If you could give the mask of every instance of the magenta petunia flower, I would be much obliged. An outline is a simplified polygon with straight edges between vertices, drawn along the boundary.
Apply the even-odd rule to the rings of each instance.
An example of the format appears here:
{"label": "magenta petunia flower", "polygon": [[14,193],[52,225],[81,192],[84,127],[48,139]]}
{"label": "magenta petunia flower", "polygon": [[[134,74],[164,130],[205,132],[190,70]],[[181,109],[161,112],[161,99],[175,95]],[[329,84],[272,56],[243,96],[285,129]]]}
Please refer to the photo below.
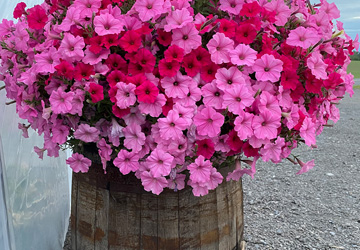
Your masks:
{"label": "magenta petunia flower", "polygon": [[71,157],[66,160],[66,163],[69,164],[75,173],[81,172],[85,173],[89,171],[88,170],[91,164],[91,160],[90,160],[82,155],[77,153],[74,153]]}
{"label": "magenta petunia flower", "polygon": [[223,126],[224,120],[224,116],[221,114],[217,112],[211,107],[204,107],[201,111],[196,114],[194,118],[194,123],[196,126],[197,132],[201,135],[206,135],[210,137],[216,137],[220,132],[222,124]]}
{"label": "magenta petunia flower", "polygon": [[139,157],[137,153],[126,151],[128,150],[121,149],[123,150],[120,150],[116,158],[114,159],[113,164],[117,167],[118,167],[121,173],[125,175],[131,172],[131,171],[134,172],[138,170],[139,168]]}
{"label": "magenta petunia flower", "polygon": [[49,99],[51,107],[51,111],[52,110],[54,114],[65,114],[70,112],[72,108],[72,101],[74,96],[74,92],[64,92],[62,88],[58,88],[57,90],[52,91],[52,92]]}
{"label": "magenta petunia flower", "polygon": [[87,124],[80,124],[79,126],[74,133],[74,137],[77,139],[81,140],[88,143],[93,142],[97,142],[99,138],[99,133],[100,133],[98,129]]}
{"label": "magenta petunia flower", "polygon": [[158,177],[165,176],[169,175],[171,170],[175,165],[173,165],[173,163],[174,157],[165,151],[157,147],[156,149],[151,152],[146,161],[146,163],[154,177]]}
{"label": "magenta petunia flower", "polygon": [[257,116],[254,116],[252,126],[254,133],[255,136],[260,139],[272,139],[276,138],[278,133],[278,129],[281,125],[280,120],[281,119],[277,116],[272,115],[272,112],[268,111],[264,111]]}
{"label": "magenta petunia flower", "polygon": [[115,18],[114,17],[113,15],[109,14],[105,13],[107,14],[102,14],[98,16],[95,16],[94,21],[95,31],[98,35],[102,36],[110,34],[119,34],[122,30],[123,32],[123,22]]}
{"label": "magenta petunia flower", "polygon": [[133,6],[134,9],[139,13],[139,17],[141,21],[146,22],[160,14],[164,11],[163,4],[164,6],[164,0],[137,0]]}
{"label": "magenta petunia flower", "polygon": [[289,35],[286,41],[287,44],[293,46],[298,46],[304,49],[308,49],[309,47],[314,45],[318,42],[319,42],[321,38],[318,33],[314,28],[306,28],[302,26],[290,31]]}
{"label": "magenta petunia flower", "polygon": [[283,63],[282,61],[277,59],[272,55],[264,54],[261,58],[257,59],[252,67],[252,69],[256,72],[256,76],[257,80],[262,81],[267,81],[276,82],[280,79],[281,73],[283,69]]}
{"label": "magenta petunia flower", "polygon": [[185,26],[179,29],[176,29],[172,31],[173,35],[172,36],[172,40],[171,45],[176,45],[181,48],[184,49],[185,53],[186,54],[190,53],[192,49],[195,49],[201,45],[201,36],[199,35],[199,31],[196,29],[194,23],[190,23]]}
{"label": "magenta petunia flower", "polygon": [[234,49],[234,41],[231,39],[227,37],[222,33],[216,33],[210,41],[208,42],[207,47],[211,55],[211,59],[214,63],[219,64],[226,63],[230,62],[230,59],[229,52]]}

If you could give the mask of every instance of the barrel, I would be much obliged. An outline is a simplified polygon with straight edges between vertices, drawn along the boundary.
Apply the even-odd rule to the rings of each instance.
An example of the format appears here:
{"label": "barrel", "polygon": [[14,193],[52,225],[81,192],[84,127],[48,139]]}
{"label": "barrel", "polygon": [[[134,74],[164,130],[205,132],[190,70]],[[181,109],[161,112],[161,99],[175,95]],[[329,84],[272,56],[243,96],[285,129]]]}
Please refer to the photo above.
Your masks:
{"label": "barrel", "polygon": [[210,191],[208,195],[201,197],[195,197],[189,187],[179,191],[166,190],[158,196],[144,191],[139,180],[133,175],[123,176],[116,167],[108,167],[106,175],[100,165],[91,166],[88,173],[73,173],[72,188],[71,228],[72,232],[71,242],[73,250],[132,250],[136,249],[153,250],[161,249],[168,250],[216,250],[239,249],[243,238],[243,196],[241,180],[237,182],[224,182],[214,190]]}

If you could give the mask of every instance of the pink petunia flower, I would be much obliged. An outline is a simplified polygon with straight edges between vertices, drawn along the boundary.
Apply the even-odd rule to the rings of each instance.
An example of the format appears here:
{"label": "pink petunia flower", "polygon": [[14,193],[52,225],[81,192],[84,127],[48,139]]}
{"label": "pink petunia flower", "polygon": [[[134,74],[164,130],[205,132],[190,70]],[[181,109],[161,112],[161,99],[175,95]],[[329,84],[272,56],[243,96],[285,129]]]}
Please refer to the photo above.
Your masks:
{"label": "pink petunia flower", "polygon": [[289,45],[294,46],[298,46],[304,49],[308,49],[309,47],[314,45],[318,42],[319,42],[321,38],[318,33],[314,28],[306,28],[302,26],[290,31],[288,38],[286,39],[286,43]]}
{"label": "pink petunia flower", "polygon": [[197,127],[197,132],[201,135],[206,135],[210,137],[216,137],[220,132],[222,124],[223,126],[224,120],[224,116],[217,112],[211,107],[204,107],[203,109],[194,116],[194,123]]}
{"label": "pink petunia flower", "polygon": [[180,118],[178,112],[174,111],[175,110],[170,110],[168,113],[166,118],[161,118],[158,120],[158,124],[160,131],[160,136],[165,140],[173,139],[177,139],[181,137],[183,134],[183,130],[185,130],[188,126],[188,124],[186,120],[182,118]]}
{"label": "pink petunia flower", "polygon": [[148,191],[150,191],[155,194],[158,195],[162,192],[165,187],[167,187],[168,183],[165,177],[159,176],[161,177],[155,177],[152,173],[147,171],[143,171],[142,173],[141,171],[140,177],[145,190]]}
{"label": "pink petunia flower", "polygon": [[164,25],[164,29],[166,32],[170,32],[173,30],[184,27],[186,25],[189,23],[193,22],[193,18],[189,11],[185,8],[181,9],[178,9],[170,12],[166,19],[165,19],[167,23]]}
{"label": "pink petunia flower", "polygon": [[85,46],[84,38],[79,36],[76,36],[76,37],[69,33],[65,33],[62,41],[58,50],[59,54],[62,54],[64,57],[64,59],[70,62],[79,61],[84,57],[84,53],[83,49]]}
{"label": "pink petunia flower", "polygon": [[137,0],[133,6],[134,9],[139,13],[139,17],[141,21],[146,22],[160,14],[164,11],[163,4],[164,6],[164,0]]}
{"label": "pink petunia flower", "polygon": [[221,90],[225,91],[227,89],[231,88],[231,86],[236,85],[242,84],[246,84],[243,73],[239,71],[237,67],[232,67],[228,69],[224,68],[220,68],[215,75],[217,87]]}
{"label": "pink petunia flower", "polygon": [[174,157],[165,151],[159,148],[155,148],[157,149],[153,150],[146,160],[146,164],[147,164],[150,171],[154,177],[158,177],[165,176],[169,175],[171,170],[173,166],[173,163]]}
{"label": "pink petunia flower", "polygon": [[237,181],[245,174],[246,174],[254,178],[254,176],[256,172],[256,164],[258,157],[254,157],[253,161],[251,163],[251,167],[250,169],[244,168],[241,167],[241,163],[240,161],[236,161],[235,166],[235,170],[229,173],[226,179],[228,181],[232,180]]}
{"label": "pink petunia flower", "polygon": [[220,5],[219,9],[220,9],[231,14],[235,15],[239,15],[240,11],[241,11],[242,7],[245,2],[244,0],[220,0]]}
{"label": "pink petunia flower", "polygon": [[231,112],[235,114],[241,114],[243,111],[245,107],[247,107],[251,106],[255,99],[253,97],[255,93],[254,93],[252,89],[243,84],[237,84],[235,85],[234,85],[230,88],[225,89],[224,93],[223,100],[222,108],[226,109],[227,107],[230,112]]}
{"label": "pink petunia flower", "polygon": [[254,65],[255,61],[257,58],[257,52],[250,47],[250,46],[243,44],[238,44],[235,49],[230,51],[229,54],[231,59],[231,63],[232,63],[239,66],[243,65],[252,66]]}
{"label": "pink petunia flower", "polygon": [[219,64],[226,63],[230,62],[230,59],[229,52],[234,49],[234,41],[231,39],[227,37],[222,33],[216,33],[210,41],[208,42],[207,47],[211,55],[211,59],[214,63]]}
{"label": "pink petunia flower", "polygon": [[224,92],[218,88],[215,81],[210,82],[212,83],[207,84],[201,89],[203,98],[203,101],[206,106],[212,107],[216,109],[222,109],[223,99]]}
{"label": "pink petunia flower", "polygon": [[184,49],[185,54],[186,54],[190,53],[192,49],[195,49],[201,45],[201,36],[200,36],[198,31],[193,23],[190,23],[179,29],[176,29],[172,31],[173,35],[172,36],[172,40],[171,45],[176,45],[181,48]]}
{"label": "pink petunia flower", "polygon": [[258,115],[259,116],[254,116],[252,126],[254,133],[255,136],[260,139],[272,139],[277,137],[278,132],[277,128],[281,126],[280,120],[281,119],[277,116],[272,115],[272,112],[266,110]]}
{"label": "pink petunia flower", "polygon": [[79,126],[74,133],[74,137],[77,139],[81,140],[88,143],[93,142],[97,142],[99,138],[99,133],[100,133],[98,129],[87,124],[80,124]]}
{"label": "pink petunia flower", "polygon": [[281,162],[281,159],[282,149],[285,145],[285,141],[284,138],[277,138],[275,142],[274,143],[272,142],[266,143],[263,148],[260,149],[260,152],[262,156],[262,159],[266,162],[270,160],[275,163],[277,163]]}
{"label": "pink petunia flower", "polygon": [[275,82],[279,80],[281,75],[281,71],[283,70],[283,63],[282,61],[277,59],[272,55],[264,54],[261,58],[256,60],[254,66],[253,64],[252,69],[256,72],[256,76],[257,80],[262,81],[268,81]]}
{"label": "pink petunia flower", "polygon": [[56,71],[55,66],[59,64],[60,64],[60,58],[61,56],[54,47],[49,47],[49,51],[40,53],[41,54],[36,54],[35,57],[36,65],[35,63],[37,73],[53,73]]}
{"label": "pink petunia flower", "polygon": [[300,136],[305,140],[305,144],[311,147],[311,146],[316,144],[316,130],[315,123],[312,122],[311,118],[307,117],[304,120],[300,129]]}
{"label": "pink petunia flower", "polygon": [[69,135],[70,131],[69,127],[65,125],[59,124],[52,128],[52,132],[53,138],[52,136],[52,141],[59,144],[64,144],[67,140],[67,136]]}
{"label": "pink petunia flower", "polygon": [[213,168],[212,165],[211,161],[207,160],[205,160],[204,156],[201,155],[196,158],[194,163],[190,164],[187,168],[190,172],[190,180],[192,180],[194,182],[198,182],[203,183],[209,181],[210,181],[211,169]]}
{"label": "pink petunia flower", "polygon": [[207,183],[199,182],[195,182],[191,180],[188,180],[187,184],[193,188],[193,190],[192,191],[194,196],[198,197],[207,195],[209,193],[209,189],[206,184]]}
{"label": "pink petunia flower", "polygon": [[242,112],[235,118],[234,125],[235,125],[234,130],[237,131],[238,137],[242,140],[248,139],[249,138],[254,134],[252,126],[252,121],[254,117],[255,116],[251,113],[246,112]]}
{"label": "pink petunia flower", "polygon": [[65,114],[70,112],[72,108],[72,101],[74,96],[74,92],[64,92],[62,88],[58,88],[57,90],[52,91],[52,92],[49,99],[51,107],[52,110],[54,114]]}
{"label": "pink petunia flower", "polygon": [[161,115],[162,111],[162,107],[164,106],[166,102],[166,98],[164,94],[159,94],[156,98],[155,102],[153,103],[148,103],[140,102],[138,106],[139,109],[142,113],[147,114],[148,114],[153,117],[157,117]]}
{"label": "pink petunia flower", "polygon": [[131,83],[127,84],[123,82],[118,82],[116,85],[117,90],[116,93],[116,103],[119,108],[124,109],[128,108],[136,102],[136,98],[135,91],[136,87],[135,85]]}
{"label": "pink petunia flower", "polygon": [[100,14],[99,16],[95,16],[94,21],[95,32],[100,36],[102,36],[110,34],[119,34],[122,30],[123,32],[123,27],[124,23],[118,19],[114,18],[114,16],[110,14]]}
{"label": "pink petunia flower", "polygon": [[298,162],[301,167],[301,169],[295,174],[302,174],[307,172],[313,168],[315,166],[314,161],[314,160],[309,161],[305,163],[298,159],[297,160]]}
{"label": "pink petunia flower", "polygon": [[123,150],[120,150],[116,158],[114,159],[113,164],[117,167],[118,167],[121,173],[125,175],[131,172],[131,171],[134,172],[138,170],[139,168],[139,158],[138,154],[122,149]]}
{"label": "pink petunia flower", "polygon": [[88,170],[91,164],[91,160],[90,160],[82,155],[77,153],[74,153],[71,157],[66,160],[66,163],[70,165],[70,166],[73,170],[76,173],[80,172],[84,173],[88,172]]}
{"label": "pink petunia flower", "polygon": [[145,135],[141,130],[141,129],[140,125],[133,123],[133,124],[124,128],[123,131],[125,137],[124,144],[125,147],[132,150],[132,152],[137,153],[141,150],[142,150],[142,147],[145,143],[146,136]]}
{"label": "pink petunia flower", "polygon": [[319,53],[313,53],[307,60],[307,66],[311,71],[311,72],[317,79],[321,79],[326,80],[328,77],[326,70],[328,65],[321,59],[322,55]]}
{"label": "pink petunia flower", "polygon": [[165,93],[168,97],[179,98],[184,98],[189,92],[189,85],[192,79],[188,76],[184,75],[179,71],[177,71],[177,74],[173,77],[164,77],[161,81],[161,86],[165,89]]}
{"label": "pink petunia flower", "polygon": [[209,190],[213,190],[216,189],[217,186],[222,183],[223,179],[223,177],[220,173],[216,171],[216,168],[211,168],[210,180],[211,181],[207,182],[207,186]]}

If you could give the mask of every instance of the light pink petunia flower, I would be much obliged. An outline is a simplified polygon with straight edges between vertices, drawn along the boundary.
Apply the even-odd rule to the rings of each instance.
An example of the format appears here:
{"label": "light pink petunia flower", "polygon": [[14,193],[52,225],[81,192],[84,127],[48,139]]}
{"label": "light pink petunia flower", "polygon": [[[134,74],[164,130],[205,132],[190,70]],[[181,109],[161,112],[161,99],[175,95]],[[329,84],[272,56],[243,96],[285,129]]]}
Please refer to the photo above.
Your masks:
{"label": "light pink petunia flower", "polygon": [[100,133],[98,129],[87,124],[80,124],[79,126],[74,133],[74,137],[77,139],[81,140],[88,143],[93,142],[97,142],[99,138],[99,133]]}
{"label": "light pink petunia flower", "polygon": [[311,72],[317,79],[321,79],[325,80],[329,78],[328,77],[326,70],[327,68],[327,64],[321,59],[322,55],[319,53],[313,53],[307,60],[307,65]]}
{"label": "light pink petunia flower", "polygon": [[211,83],[207,84],[201,88],[203,99],[203,103],[207,106],[212,107],[216,109],[220,109],[222,108],[223,98],[224,92],[217,87],[216,82],[214,79]]}
{"label": "light pink petunia flower", "polygon": [[146,136],[145,135],[141,130],[141,129],[140,125],[134,123],[124,128],[123,131],[125,138],[124,142],[124,146],[129,149],[132,149],[132,152],[136,153],[142,150],[142,147],[145,143]]}
{"label": "light pink petunia flower", "polygon": [[263,148],[260,149],[260,152],[262,156],[262,159],[266,162],[270,160],[275,163],[277,163],[281,162],[281,158],[282,148],[283,147],[285,146],[285,142],[284,138],[280,138],[278,137],[275,142],[276,143],[270,142],[265,144]]}
{"label": "light pink petunia flower", "polygon": [[164,77],[161,81],[161,86],[165,89],[165,93],[168,97],[179,98],[184,98],[189,92],[189,84],[190,84],[192,80],[189,76],[183,75],[179,70],[176,75],[173,77]]}
{"label": "light pink petunia flower", "polygon": [[185,130],[188,126],[188,125],[187,121],[183,118],[179,117],[178,111],[170,110],[168,113],[167,117],[158,119],[158,124],[160,131],[160,136],[165,140],[174,139],[176,139],[180,138],[183,134],[183,130]]}
{"label": "light pink petunia flower", "polygon": [[315,123],[312,122],[311,118],[307,117],[304,120],[300,129],[300,136],[305,140],[305,144],[309,146],[310,147],[316,144],[316,130]]}
{"label": "light pink petunia flower", "polygon": [[306,28],[301,26],[291,31],[290,31],[289,35],[286,41],[287,44],[293,46],[298,46],[304,49],[308,49],[309,47],[314,45],[318,42],[319,42],[321,38],[318,33],[314,28]]}
{"label": "light pink petunia flower", "polygon": [[211,169],[213,168],[212,165],[211,161],[205,159],[204,156],[201,155],[196,158],[194,163],[190,164],[187,168],[190,172],[190,180],[194,181],[192,182],[197,182],[204,183],[208,181],[210,181]]}
{"label": "light pink petunia flower", "polygon": [[165,177],[159,176],[161,177],[155,177],[152,173],[147,171],[143,171],[142,173],[141,171],[140,177],[145,190],[148,191],[150,191],[155,194],[158,195],[162,192],[165,187],[167,187],[168,183]]}
{"label": "light pink petunia flower", "polygon": [[113,162],[115,166],[119,168],[120,172],[125,175],[132,171],[134,172],[138,170],[139,168],[139,157],[137,153],[126,151],[128,150],[121,149],[123,150],[120,150],[117,156],[114,160]]}
{"label": "light pink petunia flower", "polygon": [[252,67],[252,68],[256,73],[256,79],[259,81],[267,81],[276,82],[280,79],[281,73],[283,69],[283,63],[281,60],[277,59],[272,55],[266,54],[264,54],[261,58],[257,59]]}
{"label": "light pink petunia flower", "polygon": [[219,64],[226,63],[230,62],[230,59],[229,52],[234,49],[234,41],[231,39],[225,36],[225,34],[221,33],[216,33],[210,41],[208,42],[207,47],[211,55],[211,59],[214,63]]}
{"label": "light pink petunia flower", "polygon": [[83,49],[85,46],[84,38],[79,36],[74,37],[73,35],[69,33],[65,33],[62,41],[58,50],[58,51],[60,55],[61,53],[68,62],[80,61],[84,57],[84,53]]}
{"label": "light pink petunia flower", "polygon": [[180,28],[181,28],[189,23],[193,22],[193,18],[189,11],[188,10],[184,8],[185,9],[178,9],[170,12],[170,13],[166,18],[166,22],[168,23],[164,25],[164,29],[166,32],[170,32],[175,29]]}
{"label": "light pink petunia flower", "polygon": [[243,65],[252,66],[254,65],[255,61],[257,58],[257,52],[250,47],[250,46],[243,44],[239,44],[235,49],[230,51],[229,54],[231,59],[231,63],[232,63],[239,66]]}
{"label": "light pink petunia flower", "polygon": [[201,44],[201,36],[199,35],[199,31],[198,31],[193,23],[189,23],[183,27],[179,29],[176,29],[172,31],[172,40],[171,45],[176,45],[181,48],[184,49],[185,53],[186,54],[190,53],[192,49],[194,49],[198,48]]}
{"label": "light pink petunia flower", "polygon": [[305,163],[300,160],[297,159],[298,162],[301,167],[301,169],[296,173],[297,175],[305,173],[312,169],[315,165],[314,160],[309,161]]}
{"label": "light pink petunia flower", "polygon": [[154,103],[148,103],[140,102],[138,106],[139,109],[142,113],[147,114],[148,114],[153,117],[157,117],[161,115],[162,111],[162,107],[166,104],[166,98],[164,94],[158,94]]}
{"label": "light pink petunia flower", "polygon": [[251,106],[255,99],[253,97],[255,93],[254,92],[250,87],[248,87],[244,84],[237,84],[235,85],[234,85],[230,88],[225,89],[224,93],[223,100],[222,108],[226,109],[227,107],[230,112],[231,112],[238,115],[242,113],[245,108]]}
{"label": "light pink petunia flower", "polygon": [[173,166],[174,166],[173,163],[174,157],[165,151],[158,147],[154,150],[153,150],[146,160],[146,164],[147,163],[151,173],[152,173],[154,177],[158,177],[165,176],[169,175]]}
{"label": "light pink petunia flower", "polygon": [[70,112],[72,108],[72,101],[74,96],[74,92],[64,92],[62,88],[58,88],[57,90],[52,91],[52,92],[49,99],[51,107],[52,110],[54,114],[65,114]]}
{"label": "light pink petunia flower", "polygon": [[224,116],[221,114],[217,112],[211,107],[204,107],[203,109],[194,116],[194,123],[196,126],[197,131],[199,135],[206,135],[210,137],[216,137],[219,133],[220,135],[221,126],[223,125],[224,121]]}
{"label": "light pink petunia flower", "polygon": [[245,79],[243,73],[239,71],[237,67],[232,67],[228,69],[224,68],[222,68],[218,69],[216,74],[215,75],[217,87],[221,90],[225,91],[226,89],[230,89],[233,85],[246,84]]}
{"label": "light pink petunia flower", "polygon": [[273,116],[271,111],[266,111],[261,113],[257,116],[254,116],[252,126],[254,133],[255,136],[260,139],[273,139],[277,137],[278,131],[278,127],[282,126],[281,125],[279,116]]}
{"label": "light pink petunia flower", "polygon": [[160,14],[164,11],[163,4],[164,6],[164,0],[137,0],[133,6],[134,9],[139,13],[139,17],[141,21],[146,22]]}
{"label": "light pink petunia flower", "polygon": [[75,173],[81,172],[85,173],[89,171],[88,170],[91,164],[91,160],[90,160],[82,155],[77,153],[74,153],[71,157],[66,160],[66,163],[69,164]]}
{"label": "light pink petunia flower", "polygon": [[134,104],[135,104],[136,100],[135,90],[137,86],[131,83],[127,84],[123,82],[118,82],[116,85],[117,90],[115,95],[116,101],[117,106],[121,109],[125,109],[129,107]]}
{"label": "light pink petunia flower", "polygon": [[40,53],[41,54],[36,54],[34,60],[35,58],[36,63],[35,65],[37,74],[38,73],[53,73],[56,71],[55,66],[56,66],[61,63],[60,62],[60,58],[61,56],[58,52],[55,47],[51,47],[50,46],[49,51]]}
{"label": "light pink petunia flower", "polygon": [[110,34],[117,34],[121,33],[122,30],[123,32],[123,27],[124,23],[118,19],[114,18],[114,16],[110,14],[102,14],[100,15],[95,17],[94,20],[95,31],[98,35],[102,36]]}
{"label": "light pink petunia flower", "polygon": [[248,139],[249,138],[254,134],[252,126],[252,122],[254,115],[251,113],[246,112],[242,112],[235,118],[234,125],[235,125],[234,130],[237,131],[238,137],[242,140]]}
{"label": "light pink petunia flower", "polygon": [[220,9],[229,13],[229,14],[238,15],[239,15],[240,11],[241,11],[242,7],[245,2],[244,0],[220,0],[220,5],[219,9]]}

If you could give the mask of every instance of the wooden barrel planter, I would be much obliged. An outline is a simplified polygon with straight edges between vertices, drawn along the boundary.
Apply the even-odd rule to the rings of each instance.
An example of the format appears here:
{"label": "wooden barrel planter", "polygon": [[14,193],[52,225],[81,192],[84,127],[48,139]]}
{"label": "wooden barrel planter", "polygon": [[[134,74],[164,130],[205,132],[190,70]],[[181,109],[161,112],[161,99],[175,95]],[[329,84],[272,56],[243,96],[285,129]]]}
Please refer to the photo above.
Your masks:
{"label": "wooden barrel planter", "polygon": [[216,190],[212,190],[209,194],[203,197],[194,197],[190,188],[175,192],[171,190],[166,190],[158,196],[143,190],[140,181],[133,175],[122,176],[116,167],[109,167],[105,176],[101,166],[92,166],[87,174],[73,173],[72,190],[72,207],[71,212],[72,250],[130,250],[137,249],[153,250],[157,249],[172,250],[213,250],[242,249],[240,245],[243,237],[243,195],[241,182],[223,182]]}

